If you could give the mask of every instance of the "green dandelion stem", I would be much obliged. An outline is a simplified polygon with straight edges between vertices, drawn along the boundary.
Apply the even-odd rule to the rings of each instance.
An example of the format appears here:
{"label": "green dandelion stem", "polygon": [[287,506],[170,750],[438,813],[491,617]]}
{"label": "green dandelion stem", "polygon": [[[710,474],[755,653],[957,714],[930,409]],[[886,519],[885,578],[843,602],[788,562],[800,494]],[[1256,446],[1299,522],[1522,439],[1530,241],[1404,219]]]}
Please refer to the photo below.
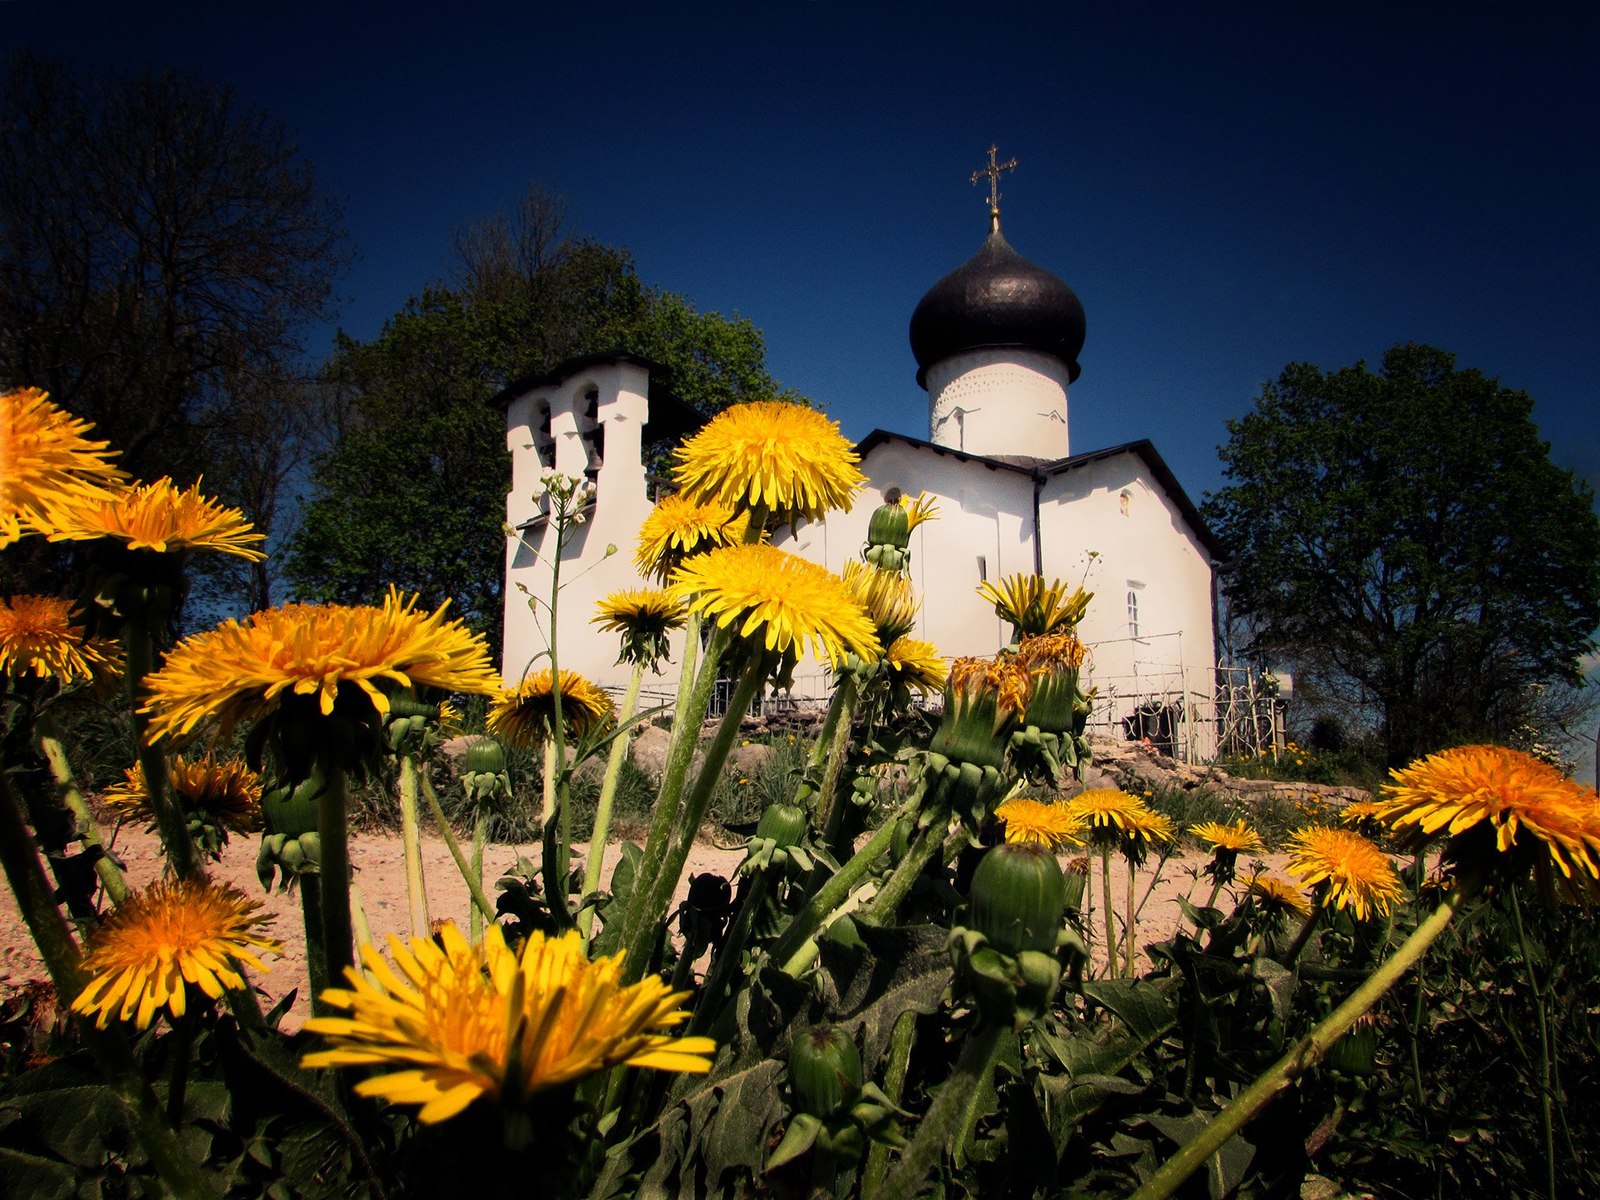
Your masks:
{"label": "green dandelion stem", "polygon": [[48,709],[35,713],[34,731],[42,754],[46,761],[59,798],[73,814],[87,852],[91,857],[96,874],[113,904],[122,904],[128,897],[130,892],[123,874],[115,860],[106,852],[100,837],[97,823],[79,786],[62,743],[59,728]]}
{"label": "green dandelion stem", "polygon": [[797,977],[814,958],[816,953],[814,935],[865,879],[875,864],[892,847],[898,819],[917,801],[911,800],[897,813],[888,817],[861,848],[813,895],[793,918],[770,952],[771,961],[781,965],[783,972]]}
{"label": "green dandelion stem", "polygon": [[[764,682],[768,666],[762,655],[752,655],[742,671],[717,732],[706,749],[700,771],[679,815],[666,851],[648,890],[648,906],[643,913],[642,930],[653,939],[657,935],[659,924],[665,917],[675,889],[705,815],[727,756],[737,738],[743,718]],[[629,947],[630,953],[624,965],[634,961],[634,947]],[[647,944],[639,947],[641,961],[648,948]],[[635,931],[636,940],[644,936]]]}
{"label": "green dandelion stem", "polygon": [[821,778],[817,826],[823,830],[823,844],[836,853],[846,805],[838,801],[838,783],[849,742],[852,722],[860,693],[859,681],[853,672],[844,676],[830,703],[828,717],[832,725],[825,724],[817,744],[820,749],[826,743],[826,764]]}
{"label": "green dandelion stem", "polygon": [[[893,1026],[884,1077],[883,1092],[893,1104],[899,1105],[909,1064],[915,1033],[916,1013],[913,1009],[901,1013]],[[883,1178],[888,1168],[889,1144],[875,1139],[870,1146],[862,1179],[871,1180]]]}
{"label": "green dandelion stem", "polygon": [[1134,1193],[1131,1200],[1164,1200],[1276,1097],[1319,1063],[1336,1041],[1389,990],[1441,935],[1457,912],[1479,891],[1482,877],[1460,878],[1439,908],[1419,925],[1403,945],[1365,980],[1352,994],[1277,1063],[1254,1082],[1165,1163],[1150,1180]]}
{"label": "green dandelion stem", "polygon": [[1123,975],[1132,978],[1134,971],[1134,962],[1136,951],[1136,928],[1137,914],[1135,902],[1137,868],[1131,855],[1127,861],[1127,878],[1125,904],[1127,916],[1124,925],[1124,958]]}
{"label": "green dandelion stem", "polygon": [[1323,909],[1322,905],[1316,903],[1303,923],[1295,938],[1285,952],[1281,965],[1292,968],[1315,928],[1319,922]]}
{"label": "green dandelion stem", "polygon": [[1556,1185],[1552,1076],[1549,1027],[1544,998],[1535,973],[1516,888],[1506,888],[1510,895],[1512,913],[1524,969],[1533,995],[1540,1054],[1540,1071],[1539,1086],[1542,1130],[1546,1171],[1546,1194],[1553,1200],[1557,1196]]}
{"label": "green dandelion stem", "polygon": [[[680,811],[686,778],[698,743],[699,732],[716,683],[718,666],[732,636],[726,628],[715,629],[686,703],[680,702],[674,717],[674,727],[650,829],[644,849],[643,862],[653,865],[662,861]],[[628,951],[624,964],[624,983],[633,983],[641,979],[671,895],[670,889],[662,900],[660,911],[656,912],[652,887],[637,886],[620,926],[620,946]]]}
{"label": "green dandelion stem", "polygon": [[354,965],[350,896],[351,875],[348,843],[346,774],[341,766],[320,761],[317,768],[321,784],[316,797],[321,856],[320,861],[322,949],[327,980],[343,981],[345,968]]}
{"label": "green dandelion stem", "polygon": [[[472,939],[475,944],[481,940],[485,932],[485,915],[479,901],[482,895],[483,861],[487,838],[489,815],[484,806],[480,805],[474,824],[471,860],[466,876],[467,885],[473,896],[473,904],[470,910],[470,927]],[[488,919],[492,922],[494,914],[490,914]]]}
{"label": "green dandelion stem", "polygon": [[[604,857],[606,852],[615,797],[623,765],[632,739],[630,733],[622,733],[614,737],[610,747],[590,839],[588,859],[585,865],[582,889],[584,897],[596,894],[599,889]],[[629,683],[618,718],[618,726],[626,726],[636,709],[645,667],[644,659],[634,662]],[[579,930],[586,946],[590,939],[595,912],[593,906],[583,910],[578,919]]]}
{"label": "green dandelion stem", "polygon": [[913,1140],[881,1187],[867,1193],[871,1200],[909,1200],[918,1195],[926,1175],[937,1163],[947,1146],[958,1146],[977,1119],[976,1108],[982,1101],[985,1082],[991,1073],[1008,1031],[1003,1025],[990,1023],[973,1033],[968,1039],[955,1068],[919,1124]]}
{"label": "green dandelion stem", "polygon": [[167,858],[179,878],[203,880],[204,870],[181,808],[169,794],[165,756],[160,748],[151,744],[147,737],[149,718],[139,710],[143,699],[143,681],[153,667],[153,646],[148,615],[142,606],[129,612],[124,627],[127,690],[130,703],[138,762]]}
{"label": "green dandelion stem", "polygon": [[891,925],[899,908],[924,870],[939,854],[946,844],[941,823],[937,821],[921,829],[919,836],[908,852],[863,911],[863,917],[876,925]]}
{"label": "green dandelion stem", "polygon": [[[497,911],[484,892],[482,885],[482,846],[481,835],[486,831],[487,817],[480,814],[474,835],[474,863],[469,863],[462,850],[431,782],[423,775],[421,779],[423,795],[442,837],[468,888],[472,901],[474,918],[482,917],[492,924],[497,918]],[[481,933],[481,927],[474,925],[475,931]]]}
{"label": "green dandelion stem", "polygon": [[427,937],[430,933],[430,922],[421,854],[417,799],[418,795],[418,770],[415,756],[403,753],[400,757],[400,810],[402,821],[402,839],[409,911],[413,937]]}
{"label": "green dandelion stem", "polygon": [[1114,928],[1114,921],[1112,893],[1110,848],[1102,852],[1102,901],[1104,910],[1107,956],[1107,977],[1115,977],[1118,973],[1118,942]]}
{"label": "green dandelion stem", "polygon": [[313,1016],[329,1015],[331,1010],[322,997],[325,990],[332,985],[333,980],[328,973],[322,912],[323,908],[320,876],[312,871],[299,876],[303,925],[307,946],[307,971]]}

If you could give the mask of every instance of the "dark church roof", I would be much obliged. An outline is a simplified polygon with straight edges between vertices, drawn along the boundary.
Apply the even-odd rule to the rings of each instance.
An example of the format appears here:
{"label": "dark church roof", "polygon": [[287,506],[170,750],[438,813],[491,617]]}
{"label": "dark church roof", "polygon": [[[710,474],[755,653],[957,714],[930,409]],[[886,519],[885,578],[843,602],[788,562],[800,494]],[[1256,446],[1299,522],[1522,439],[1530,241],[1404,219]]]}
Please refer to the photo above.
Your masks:
{"label": "dark church roof", "polygon": [[910,323],[910,342],[918,364],[917,382],[926,388],[926,371],[931,365],[962,351],[986,348],[1023,348],[1053,355],[1068,365],[1070,382],[1081,374],[1077,359],[1085,339],[1085,315],[1081,301],[1061,279],[1017,254],[995,227],[975,256],[933,285],[918,304]]}

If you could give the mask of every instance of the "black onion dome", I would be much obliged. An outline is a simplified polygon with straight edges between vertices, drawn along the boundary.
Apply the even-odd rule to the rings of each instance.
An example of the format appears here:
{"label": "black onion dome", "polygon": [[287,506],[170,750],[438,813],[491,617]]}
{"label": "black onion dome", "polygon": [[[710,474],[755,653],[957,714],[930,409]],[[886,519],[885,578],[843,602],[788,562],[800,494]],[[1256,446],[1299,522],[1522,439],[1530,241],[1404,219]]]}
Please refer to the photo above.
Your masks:
{"label": "black onion dome", "polygon": [[983,348],[1019,347],[1053,355],[1069,365],[1069,381],[1075,381],[1081,372],[1077,359],[1085,339],[1085,315],[1081,301],[1061,279],[1019,256],[996,228],[973,257],[933,285],[920,301],[910,320],[910,341],[918,366],[918,383],[925,387],[925,373],[931,365],[962,351]]}

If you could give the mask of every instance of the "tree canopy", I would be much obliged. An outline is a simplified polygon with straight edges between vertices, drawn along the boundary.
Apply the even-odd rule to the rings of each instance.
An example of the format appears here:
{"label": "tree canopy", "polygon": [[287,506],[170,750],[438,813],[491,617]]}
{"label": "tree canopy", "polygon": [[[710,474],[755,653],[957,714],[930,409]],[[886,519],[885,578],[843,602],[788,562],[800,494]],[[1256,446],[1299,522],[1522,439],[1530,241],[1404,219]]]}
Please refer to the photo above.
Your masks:
{"label": "tree canopy", "polygon": [[[314,393],[303,385],[301,334],[330,315],[331,288],[344,260],[342,218],[318,188],[283,125],[266,113],[238,105],[229,89],[177,72],[81,74],[21,51],[10,58],[0,89],[6,119],[0,123],[0,384],[45,388],[57,404],[90,421],[121,454],[119,465],[144,480],[169,474],[184,485],[204,474],[206,490],[238,506],[267,533],[316,423]],[[245,584],[252,607],[268,603],[266,575],[255,573]],[[22,546],[34,558],[50,550],[33,538]]]}
{"label": "tree canopy", "polygon": [[1453,354],[1409,343],[1387,351],[1376,374],[1360,363],[1327,374],[1311,364],[1292,364],[1256,398],[1254,411],[1228,425],[1231,440],[1219,450],[1230,484],[1206,500],[1204,512],[1228,553],[1221,574],[1235,612],[1255,628],[1255,650],[1294,667],[1335,694],[1351,695],[1373,713],[1391,763],[1469,739],[1504,740],[1528,713],[1529,698],[1542,684],[1577,681],[1578,661],[1600,622],[1600,528],[1589,487],[1552,463],[1533,420],[1531,398],[1475,370],[1457,370]]}
{"label": "tree canopy", "polygon": [[450,599],[459,615],[494,636],[499,631],[504,560],[504,511],[510,476],[503,417],[486,403],[509,382],[576,356],[622,349],[665,366],[672,388],[683,400],[709,414],[737,401],[785,395],[766,370],[763,336],[748,320],[698,312],[684,297],[644,285],[628,252],[587,239],[561,238],[562,207],[551,194],[535,188],[513,217],[482,222],[457,238],[461,261],[456,280],[423,290],[367,344],[341,335],[327,375],[346,403],[335,446],[316,465],[312,496],[291,547],[289,570],[299,594],[309,599],[364,603],[392,582],[434,604]]}

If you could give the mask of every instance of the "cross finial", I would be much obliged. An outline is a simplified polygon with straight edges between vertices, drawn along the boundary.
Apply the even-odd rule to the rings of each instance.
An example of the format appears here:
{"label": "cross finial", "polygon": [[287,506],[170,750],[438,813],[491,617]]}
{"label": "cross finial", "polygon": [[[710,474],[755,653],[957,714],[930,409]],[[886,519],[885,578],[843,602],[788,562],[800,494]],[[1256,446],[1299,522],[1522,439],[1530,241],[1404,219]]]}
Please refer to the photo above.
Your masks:
{"label": "cross finial", "polygon": [[999,177],[1002,172],[1010,170],[1014,171],[1018,165],[1015,156],[1003,164],[997,161],[998,149],[997,145],[991,145],[988,152],[988,164],[986,168],[974,172],[971,177],[972,184],[977,185],[982,178],[987,176],[990,184],[989,204],[991,224],[991,231],[998,231],[1000,224],[1000,213],[999,202],[1002,197],[998,187]]}

